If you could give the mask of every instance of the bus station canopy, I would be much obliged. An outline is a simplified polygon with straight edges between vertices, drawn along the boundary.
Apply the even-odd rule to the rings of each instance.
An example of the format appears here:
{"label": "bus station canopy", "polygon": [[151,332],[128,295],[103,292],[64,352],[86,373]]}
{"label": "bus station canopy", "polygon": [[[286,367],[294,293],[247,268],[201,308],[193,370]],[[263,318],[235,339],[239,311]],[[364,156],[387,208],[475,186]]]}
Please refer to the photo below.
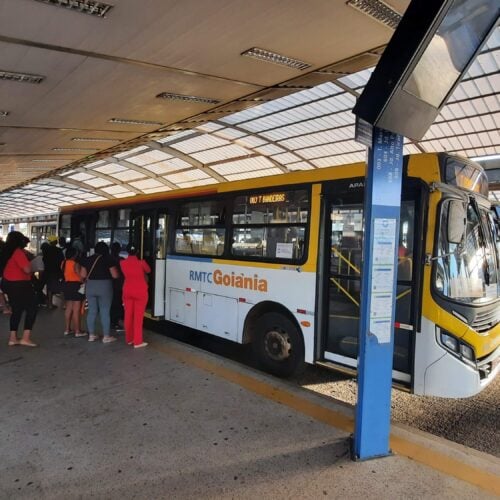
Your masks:
{"label": "bus station canopy", "polygon": [[[352,4],[378,4],[370,1],[256,2],[223,1],[149,2],[117,1],[101,16],[68,8],[66,0],[6,0],[0,7],[0,103],[7,108],[0,111],[0,221],[58,212],[59,207],[310,169],[320,168],[365,160],[365,147],[354,141],[354,116],[351,112],[398,21],[396,12],[380,21],[373,12],[354,8]],[[497,155],[500,149],[500,109],[499,92],[500,28],[496,29],[437,119],[421,141],[405,141],[405,153],[446,151],[474,159]],[[248,58],[245,52],[252,47],[274,49],[274,57],[257,50]],[[408,2],[386,2],[402,14]],[[490,196],[500,203],[500,186]],[[92,2],[99,7],[108,3]]]}

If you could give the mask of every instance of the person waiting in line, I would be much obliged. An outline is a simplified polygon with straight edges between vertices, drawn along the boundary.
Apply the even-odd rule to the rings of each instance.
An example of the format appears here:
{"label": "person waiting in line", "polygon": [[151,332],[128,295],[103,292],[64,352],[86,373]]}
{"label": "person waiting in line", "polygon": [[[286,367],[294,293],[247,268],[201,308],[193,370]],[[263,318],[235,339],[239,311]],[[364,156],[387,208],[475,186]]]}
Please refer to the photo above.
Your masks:
{"label": "person waiting in line", "polygon": [[89,336],[88,341],[91,342],[98,340],[96,332],[96,323],[97,317],[99,314],[103,335],[103,343],[110,343],[116,341],[116,337],[110,335],[110,311],[113,294],[113,289],[112,280],[119,278],[119,272],[114,261],[110,257],[108,245],[104,242],[100,241],[95,246],[95,254],[89,257],[85,257],[80,260],[81,268],[80,273],[86,284],[86,295],[88,304],[87,325]]}
{"label": "person waiting in line", "polygon": [[81,304],[84,299],[84,295],[79,292],[82,285],[80,274],[81,268],[80,264],[75,261],[77,253],[76,249],[72,248],[68,248],[66,252],[66,259],[62,262],[62,267],[64,278],[63,289],[64,297],[66,302],[65,317],[65,328],[64,335],[67,336],[74,330],[75,337],[83,337],[88,334],[81,331]]}
{"label": "person waiting in line", "polygon": [[67,244],[66,239],[64,236],[60,236],[58,239],[57,247],[60,248],[64,256],[65,256],[67,248],[68,248]]}
{"label": "person waiting in line", "polygon": [[[122,296],[123,292],[123,277],[121,274],[120,277],[113,280],[113,297],[110,314],[111,328],[117,331],[123,331],[123,327],[124,313]],[[120,243],[115,241],[111,246],[111,257],[114,261],[118,270],[120,267],[120,261],[124,259],[120,255],[120,253],[122,248]]]}
{"label": "person waiting in line", "polygon": [[45,285],[44,278],[44,272],[43,251],[44,245],[48,247],[48,243],[43,243],[41,247],[42,251],[31,260],[32,281],[35,292],[37,299],[37,305],[44,307],[47,305],[46,298],[43,289]]}
{"label": "person waiting in line", "polygon": [[146,281],[145,275],[151,272],[150,267],[145,260],[137,258],[137,249],[132,243],[127,246],[128,257],[120,262],[120,266],[124,277],[123,295],[123,299],[125,314],[125,327],[126,343],[129,345],[134,345],[134,348],[141,348],[149,345],[143,339],[143,319],[148,299],[148,285]]}
{"label": "person waiting in line", "polygon": [[49,309],[52,309],[56,307],[53,302],[53,296],[62,292],[62,284],[63,278],[61,268],[64,257],[62,250],[56,246],[57,242],[57,236],[52,235],[48,237],[49,246],[43,245],[44,279],[47,292],[47,304]]}
{"label": "person waiting in line", "polygon": [[[4,314],[11,314],[11,309],[6,299],[1,287],[1,285],[2,275],[0,271],[0,309],[3,313]],[[2,253],[5,247],[5,243],[1,237],[0,238],[0,263],[2,258]]]}
{"label": "person waiting in line", "polygon": [[[7,237],[6,245],[2,253],[0,260],[0,271],[2,271],[2,291],[7,294],[12,309],[12,313],[10,319],[10,336],[8,346],[21,345],[31,347],[37,346],[31,339],[31,332],[36,318],[37,310],[36,296],[31,281],[31,266],[24,249],[29,241],[22,233],[15,231],[11,231]],[[21,339],[17,339],[17,333],[23,312],[26,312],[23,333]]]}
{"label": "person waiting in line", "polygon": [[77,251],[77,260],[81,257],[85,256],[85,246],[83,241],[83,237],[82,233],[76,233],[72,239],[70,246],[76,249]]}

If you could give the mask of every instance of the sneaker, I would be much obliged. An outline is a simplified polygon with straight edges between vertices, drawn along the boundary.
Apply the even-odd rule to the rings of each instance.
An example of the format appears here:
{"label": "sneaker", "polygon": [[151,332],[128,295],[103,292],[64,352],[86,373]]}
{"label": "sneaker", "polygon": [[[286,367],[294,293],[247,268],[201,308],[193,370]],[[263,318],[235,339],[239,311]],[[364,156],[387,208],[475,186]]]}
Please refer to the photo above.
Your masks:
{"label": "sneaker", "polygon": [[113,336],[104,336],[102,340],[103,343],[111,343],[117,340],[117,338]]}
{"label": "sneaker", "polygon": [[84,337],[88,335],[87,332],[76,332],[75,335],[75,337]]}
{"label": "sneaker", "polygon": [[68,336],[72,334],[72,332],[70,331],[64,331],[64,336]]}
{"label": "sneaker", "polygon": [[142,348],[147,346],[149,344],[146,342],[142,342],[141,344],[135,345],[134,344],[134,348]]}
{"label": "sneaker", "polygon": [[89,342],[93,342],[99,340],[99,337],[97,335],[91,334],[90,333],[88,340]]}

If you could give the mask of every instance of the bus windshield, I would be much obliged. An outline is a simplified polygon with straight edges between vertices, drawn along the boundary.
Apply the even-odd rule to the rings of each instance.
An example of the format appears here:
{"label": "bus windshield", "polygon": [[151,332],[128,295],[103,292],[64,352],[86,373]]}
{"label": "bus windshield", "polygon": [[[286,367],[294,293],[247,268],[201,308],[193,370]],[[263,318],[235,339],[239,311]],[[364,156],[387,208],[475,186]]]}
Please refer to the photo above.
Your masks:
{"label": "bus windshield", "polygon": [[442,203],[438,234],[436,268],[434,281],[437,291],[446,297],[462,303],[475,304],[482,304],[491,302],[497,299],[500,294],[499,264],[498,253],[495,238],[495,229],[491,223],[491,218],[487,210],[479,208],[473,200],[468,203],[467,209],[465,233],[459,244],[448,241],[447,229],[448,225],[448,206],[451,200],[446,200]]}

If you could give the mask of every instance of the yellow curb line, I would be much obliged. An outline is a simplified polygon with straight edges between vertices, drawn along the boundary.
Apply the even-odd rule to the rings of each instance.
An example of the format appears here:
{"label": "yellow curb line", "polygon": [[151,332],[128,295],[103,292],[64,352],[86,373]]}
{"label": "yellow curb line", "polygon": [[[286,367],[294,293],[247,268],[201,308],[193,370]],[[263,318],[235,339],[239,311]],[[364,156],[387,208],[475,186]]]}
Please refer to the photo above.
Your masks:
{"label": "yellow curb line", "polygon": [[[152,348],[177,360],[211,373],[236,384],[254,393],[287,406],[326,424],[340,429],[344,431],[352,433],[354,428],[354,419],[334,410],[329,409],[288,392],[280,388],[247,375],[242,374],[225,367],[204,359],[194,354],[188,353],[174,347],[152,344]],[[477,486],[485,491],[500,496],[500,477],[463,463],[444,454],[430,449],[397,436],[391,435],[390,444],[393,451],[399,455],[404,456],[448,475]]]}

